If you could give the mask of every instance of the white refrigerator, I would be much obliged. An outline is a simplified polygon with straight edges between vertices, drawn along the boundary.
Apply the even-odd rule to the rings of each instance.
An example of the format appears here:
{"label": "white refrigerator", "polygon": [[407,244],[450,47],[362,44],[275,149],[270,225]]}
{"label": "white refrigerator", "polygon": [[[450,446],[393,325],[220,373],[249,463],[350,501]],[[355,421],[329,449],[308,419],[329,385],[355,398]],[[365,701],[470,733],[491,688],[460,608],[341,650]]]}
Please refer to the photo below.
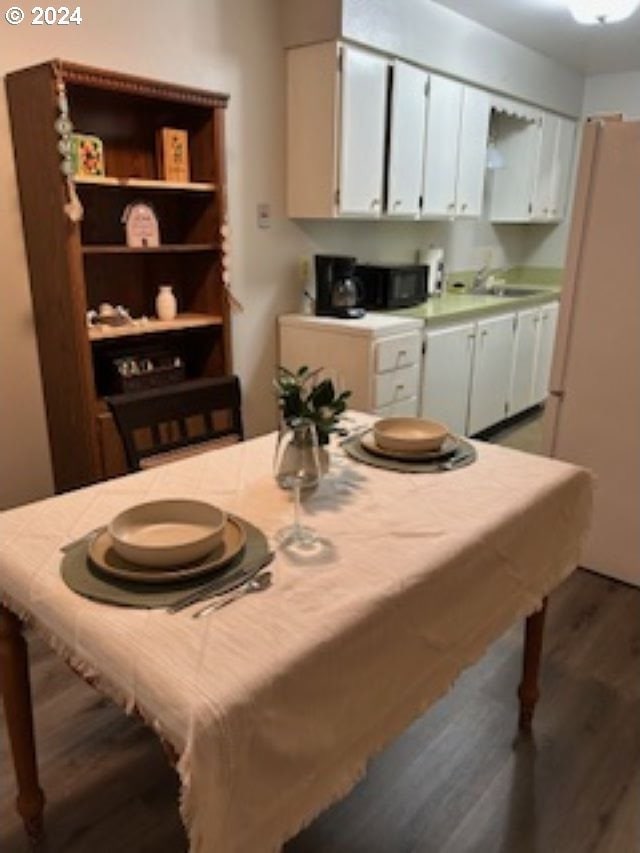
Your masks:
{"label": "white refrigerator", "polygon": [[582,556],[581,565],[640,587],[640,123],[598,119],[585,124],[565,274],[544,428],[546,452],[551,456],[583,465],[595,472],[596,484],[593,522]]}

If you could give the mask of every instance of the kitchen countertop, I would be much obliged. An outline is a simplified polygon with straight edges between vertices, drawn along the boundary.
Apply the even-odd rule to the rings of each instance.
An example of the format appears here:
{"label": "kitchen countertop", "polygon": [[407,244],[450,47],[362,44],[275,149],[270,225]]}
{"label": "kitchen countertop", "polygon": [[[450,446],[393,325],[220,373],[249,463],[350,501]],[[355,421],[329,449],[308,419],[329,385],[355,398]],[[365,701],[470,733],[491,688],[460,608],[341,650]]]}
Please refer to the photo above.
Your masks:
{"label": "kitchen countertop", "polygon": [[450,291],[439,297],[432,297],[424,303],[411,308],[395,310],[393,315],[423,320],[430,326],[459,321],[472,320],[491,315],[538,306],[559,299],[561,289],[556,285],[520,284],[523,289],[535,288],[540,291],[534,295],[506,297]]}

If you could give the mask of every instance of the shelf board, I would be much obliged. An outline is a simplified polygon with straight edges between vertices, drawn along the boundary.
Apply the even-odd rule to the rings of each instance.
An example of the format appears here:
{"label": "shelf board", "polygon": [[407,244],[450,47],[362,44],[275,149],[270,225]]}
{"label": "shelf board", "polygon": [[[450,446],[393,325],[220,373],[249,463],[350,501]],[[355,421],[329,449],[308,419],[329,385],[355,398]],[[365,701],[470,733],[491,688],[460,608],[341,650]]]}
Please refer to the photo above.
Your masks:
{"label": "shelf board", "polygon": [[216,184],[209,182],[175,182],[156,179],[127,178],[100,176],[76,176],[73,181],[79,186],[109,187],[184,192],[206,193],[215,192],[217,188]]}
{"label": "shelf board", "polygon": [[82,247],[83,254],[88,255],[141,254],[156,254],[214,252],[219,250],[220,246],[216,243],[204,243],[200,244],[165,244],[155,247],[130,247],[126,245],[112,244],[97,244],[93,245],[89,244]]}
{"label": "shelf board", "polygon": [[145,322],[138,320],[131,324],[116,326],[101,325],[91,326],[88,330],[88,336],[90,341],[94,342],[141,335],[152,334],[212,326],[223,326],[223,317],[216,315],[189,313],[184,313],[169,321],[164,321],[154,318],[150,318]]}

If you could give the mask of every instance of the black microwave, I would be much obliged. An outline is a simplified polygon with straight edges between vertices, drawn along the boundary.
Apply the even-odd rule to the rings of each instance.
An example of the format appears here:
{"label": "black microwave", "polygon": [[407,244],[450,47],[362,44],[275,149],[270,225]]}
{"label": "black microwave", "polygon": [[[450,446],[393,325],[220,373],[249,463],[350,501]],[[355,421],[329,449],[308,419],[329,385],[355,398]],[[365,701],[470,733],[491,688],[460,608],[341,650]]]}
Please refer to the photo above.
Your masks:
{"label": "black microwave", "polygon": [[362,287],[362,304],[366,309],[375,310],[385,310],[409,307],[422,303],[427,299],[427,279],[428,267],[423,265],[376,265],[365,264],[356,266],[355,275]]}

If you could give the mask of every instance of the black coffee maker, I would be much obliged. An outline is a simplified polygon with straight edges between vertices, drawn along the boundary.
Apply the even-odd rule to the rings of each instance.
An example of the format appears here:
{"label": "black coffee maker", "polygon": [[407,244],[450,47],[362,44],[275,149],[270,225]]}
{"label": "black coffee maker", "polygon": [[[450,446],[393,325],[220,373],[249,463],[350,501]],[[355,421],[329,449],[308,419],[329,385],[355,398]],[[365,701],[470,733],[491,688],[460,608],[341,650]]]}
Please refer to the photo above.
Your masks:
{"label": "black coffee maker", "polygon": [[331,316],[344,319],[356,319],[364,316],[363,297],[362,286],[354,274],[356,258],[345,256],[331,256],[315,255],[316,283],[316,314],[320,316]]}

